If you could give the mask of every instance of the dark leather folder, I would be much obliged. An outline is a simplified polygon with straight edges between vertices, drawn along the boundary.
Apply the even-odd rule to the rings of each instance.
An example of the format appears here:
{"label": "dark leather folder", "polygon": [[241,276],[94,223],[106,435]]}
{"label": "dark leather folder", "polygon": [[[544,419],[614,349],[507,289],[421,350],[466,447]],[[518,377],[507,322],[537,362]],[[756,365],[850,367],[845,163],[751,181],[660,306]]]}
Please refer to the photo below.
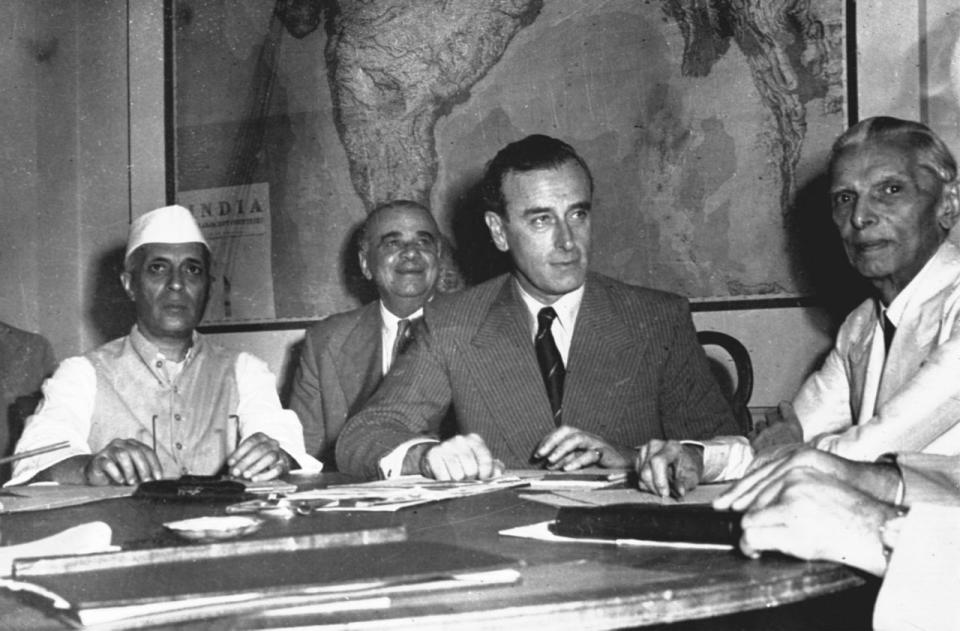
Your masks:
{"label": "dark leather folder", "polygon": [[741,536],[740,519],[742,514],[738,512],[713,510],[709,505],[681,505],[618,504],[601,507],[565,507],[560,509],[551,530],[555,534],[568,537],[610,539],[631,539],[673,542],[727,544],[736,546]]}

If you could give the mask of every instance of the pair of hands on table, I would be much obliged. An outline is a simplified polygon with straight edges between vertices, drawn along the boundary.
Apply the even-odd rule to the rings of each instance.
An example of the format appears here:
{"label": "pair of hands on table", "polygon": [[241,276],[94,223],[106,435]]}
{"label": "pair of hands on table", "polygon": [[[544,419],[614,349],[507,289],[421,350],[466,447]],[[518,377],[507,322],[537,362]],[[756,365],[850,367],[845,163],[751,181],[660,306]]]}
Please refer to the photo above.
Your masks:
{"label": "pair of hands on table", "polygon": [[[86,459],[82,472],[83,477],[87,484],[97,486],[113,484],[120,485],[130,485],[163,478],[163,471],[156,454],[149,446],[135,439],[114,439],[102,449]],[[288,471],[290,467],[289,459],[276,440],[262,433],[258,432],[245,438],[226,461],[231,476],[258,481],[273,479]]]}
{"label": "pair of hands on table", "polygon": [[[411,450],[419,471],[422,475],[440,480],[488,479],[500,475],[504,469],[503,463],[494,458],[482,438],[478,434],[456,435],[443,442],[415,446]],[[598,436],[570,426],[562,426],[543,438],[535,449],[534,456],[549,470],[571,471],[588,466],[597,466],[611,468],[628,466],[628,461],[618,449]]]}
{"label": "pair of hands on table", "polygon": [[879,575],[885,572],[886,564],[880,532],[883,525],[897,514],[897,508],[890,503],[895,495],[900,476],[895,466],[852,461],[811,448],[803,448],[792,454],[770,462],[752,471],[713,502],[715,509],[744,511],[740,549],[749,557],[756,558],[762,550],[777,551],[808,560],[826,560],[840,562]]}

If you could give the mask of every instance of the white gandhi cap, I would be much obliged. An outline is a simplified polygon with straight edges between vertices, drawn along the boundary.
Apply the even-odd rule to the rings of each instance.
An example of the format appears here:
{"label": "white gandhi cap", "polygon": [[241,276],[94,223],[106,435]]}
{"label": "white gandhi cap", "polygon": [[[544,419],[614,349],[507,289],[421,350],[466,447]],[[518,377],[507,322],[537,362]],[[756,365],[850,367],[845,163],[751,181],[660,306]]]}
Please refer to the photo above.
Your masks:
{"label": "white gandhi cap", "polygon": [[142,245],[152,243],[166,243],[173,244],[198,242],[203,244],[209,252],[209,247],[192,213],[185,207],[178,205],[173,205],[156,209],[146,213],[134,220],[131,226],[125,256],[125,260],[135,250]]}

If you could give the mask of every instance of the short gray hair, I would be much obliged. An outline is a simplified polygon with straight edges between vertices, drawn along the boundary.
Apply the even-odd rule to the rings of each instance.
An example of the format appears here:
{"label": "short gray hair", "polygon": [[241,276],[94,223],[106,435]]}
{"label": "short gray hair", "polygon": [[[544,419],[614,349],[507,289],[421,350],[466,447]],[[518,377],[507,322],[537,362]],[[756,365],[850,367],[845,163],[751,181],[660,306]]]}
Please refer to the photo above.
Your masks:
{"label": "short gray hair", "polygon": [[918,163],[927,168],[944,184],[950,183],[956,180],[958,171],[956,159],[942,139],[927,126],[919,122],[884,116],[866,118],[852,126],[835,141],[830,154],[829,167],[831,172],[842,151],[850,147],[870,142],[896,142],[913,149]]}

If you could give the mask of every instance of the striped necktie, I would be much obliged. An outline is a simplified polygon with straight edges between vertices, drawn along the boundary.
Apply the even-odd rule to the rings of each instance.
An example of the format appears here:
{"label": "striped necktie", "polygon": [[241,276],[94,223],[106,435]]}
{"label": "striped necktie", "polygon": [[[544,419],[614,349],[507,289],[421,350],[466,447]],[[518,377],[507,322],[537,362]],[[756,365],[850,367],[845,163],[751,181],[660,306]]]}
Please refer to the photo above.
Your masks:
{"label": "striped necktie", "polygon": [[553,414],[555,424],[559,426],[561,422],[563,387],[565,372],[562,359],[551,331],[552,322],[557,316],[553,308],[545,307],[538,312],[538,328],[534,343],[537,358]]}
{"label": "striped necktie", "polygon": [[412,320],[404,318],[398,321],[397,327],[397,331],[392,351],[391,368],[396,361],[398,356],[403,353],[410,341],[412,334]]}

